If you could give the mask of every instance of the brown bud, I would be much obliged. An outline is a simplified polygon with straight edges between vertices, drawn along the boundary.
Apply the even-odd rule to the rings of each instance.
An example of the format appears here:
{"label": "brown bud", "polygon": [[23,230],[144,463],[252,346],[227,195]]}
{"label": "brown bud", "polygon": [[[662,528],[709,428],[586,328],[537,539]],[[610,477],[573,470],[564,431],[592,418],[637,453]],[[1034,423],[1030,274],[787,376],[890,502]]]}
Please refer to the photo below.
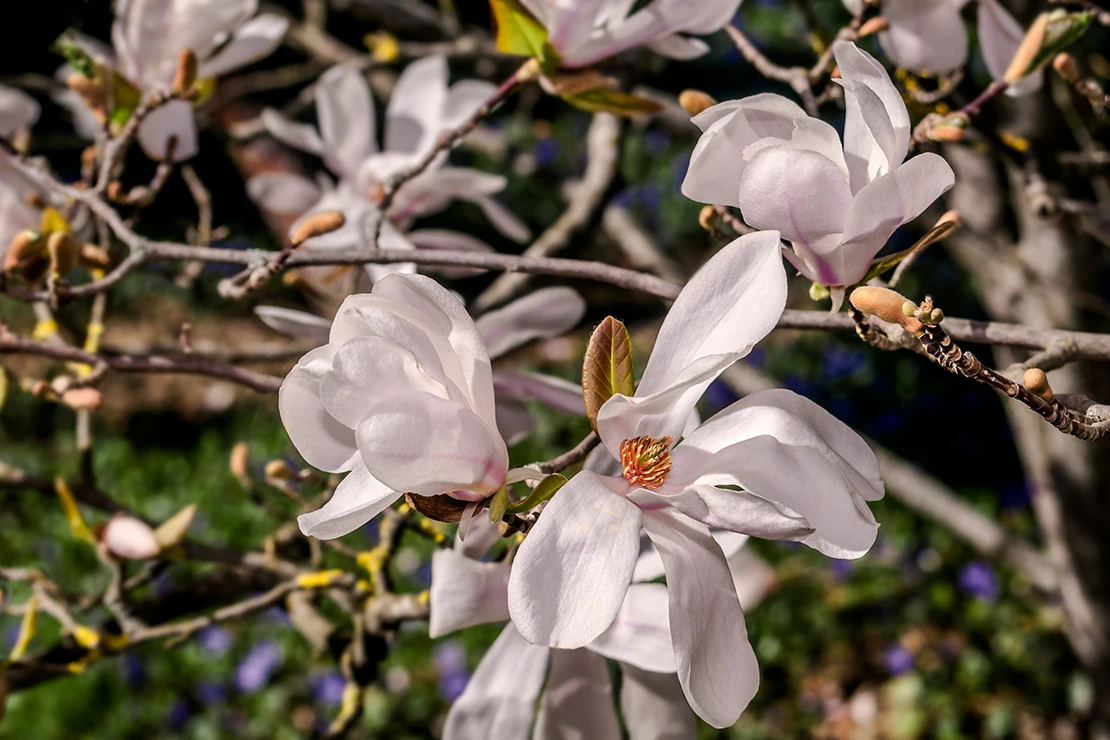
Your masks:
{"label": "brown bud", "polygon": [[913,303],[897,292],[889,289],[869,286],[861,286],[851,293],[850,300],[853,306],[863,313],[870,314],[890,323],[898,324],[908,331],[915,333],[923,329],[922,323],[912,316],[907,316],[903,307],[908,303],[913,307]]}
{"label": "brown bud", "polygon": [[197,58],[195,52],[189,48],[184,48],[179,55],[177,68],[172,89],[175,94],[182,95],[188,93],[193,87],[196,81],[198,64]]}
{"label": "brown bud", "polygon": [[74,73],[67,78],[66,84],[79,95],[93,114],[102,122],[106,120],[108,115],[108,94],[104,85],[96,79],[91,79],[79,73]]}
{"label": "brown bud", "polygon": [[79,253],[79,247],[76,241],[69,232],[61,231],[55,231],[50,234],[47,240],[47,251],[50,258],[51,268],[54,273],[60,275],[65,275],[72,271],[76,266]]}
{"label": "brown bud", "polygon": [[299,245],[308,239],[336,231],[345,224],[345,216],[340,211],[322,211],[309,215],[296,229],[292,235],[291,240],[294,245]]}
{"label": "brown bud", "polygon": [[290,466],[283,460],[277,459],[268,462],[264,469],[265,477],[276,479],[289,480],[295,477],[294,472]]}
{"label": "brown bud", "polygon": [[10,243],[4,260],[3,271],[10,272],[23,269],[33,261],[42,256],[44,244],[40,233],[26,228],[15,235]]}
{"label": "brown bud", "polygon": [[1069,83],[1075,83],[1079,77],[1079,73],[1076,61],[1073,56],[1065,52],[1058,53],[1053,61],[1053,67],[1060,76]]}
{"label": "brown bud", "polygon": [[246,442],[238,442],[232,449],[229,460],[229,467],[232,474],[245,486],[249,484],[249,473],[248,469],[250,452],[249,447]]}
{"label": "brown bud", "polygon": [[1050,386],[1046,375],[1043,370],[1036,368],[1031,368],[1025,371],[1022,381],[1022,385],[1031,392],[1047,401],[1053,400],[1053,392]]}
{"label": "brown bud", "polygon": [[111,268],[111,260],[108,254],[98,246],[90,243],[84,243],[80,245],[78,261],[83,267],[105,270]]}
{"label": "brown bud", "polygon": [[863,24],[859,29],[857,36],[859,38],[888,30],[890,26],[889,21],[881,16],[877,16],[870,19]]}
{"label": "brown bud", "polygon": [[103,397],[100,391],[94,388],[88,387],[83,388],[75,388],[65,391],[61,397],[63,403],[77,410],[96,410],[102,405]]}
{"label": "brown bud", "polygon": [[692,89],[685,89],[679,96],[678,100],[680,105],[689,115],[695,116],[718,103],[715,99],[703,91]]}
{"label": "brown bud", "polygon": [[83,166],[90,166],[96,163],[98,159],[98,151],[96,145],[91,145],[82,150],[81,157],[81,162]]}
{"label": "brown bud", "polygon": [[699,224],[704,230],[712,232],[716,230],[719,216],[714,206],[706,205],[701,210],[699,214]]}
{"label": "brown bud", "polygon": [[1041,13],[1031,25],[1013,58],[1004,76],[1004,80],[1010,84],[1014,84],[1022,80],[1027,74],[1031,65],[1043,46],[1050,17],[1050,13]]}
{"label": "brown bud", "polygon": [[838,65],[833,70],[830,75],[830,79],[841,79],[841,73]]}
{"label": "brown bud", "polygon": [[958,227],[961,223],[961,218],[959,212],[956,210],[949,210],[942,215],[940,219],[934,224],[934,228],[946,223],[953,223]]}
{"label": "brown bud", "polygon": [[118,180],[113,180],[108,183],[106,190],[106,193],[111,200],[122,200],[125,196],[124,189],[122,183]]}
{"label": "brown bud", "polygon": [[461,520],[463,512],[470,502],[457,499],[445,494],[441,495],[425,496],[409,493],[405,493],[405,501],[414,509],[430,519],[450,523],[456,523]]}
{"label": "brown bud", "polygon": [[927,136],[930,140],[938,142],[955,142],[964,139],[964,129],[958,127],[946,125],[939,125],[928,129]]}
{"label": "brown bud", "polygon": [[41,192],[34,191],[27,194],[24,199],[26,203],[36,209],[41,210],[47,207],[47,203]]}

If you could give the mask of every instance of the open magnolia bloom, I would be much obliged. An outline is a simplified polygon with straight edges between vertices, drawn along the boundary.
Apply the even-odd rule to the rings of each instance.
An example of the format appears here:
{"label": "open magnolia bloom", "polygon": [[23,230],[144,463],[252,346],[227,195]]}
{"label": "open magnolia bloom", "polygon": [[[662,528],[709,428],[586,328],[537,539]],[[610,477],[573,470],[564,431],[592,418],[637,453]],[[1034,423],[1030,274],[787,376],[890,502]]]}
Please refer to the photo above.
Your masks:
{"label": "open magnolia bloom", "polygon": [[[376,207],[390,178],[413,168],[435,145],[442,131],[457,127],[491,96],[496,87],[483,81],[467,80],[448,86],[448,66],[444,56],[432,56],[410,64],[399,77],[386,110],[384,147],[378,148],[374,102],[363,72],[352,66],[336,66],[323,75],[314,87],[319,128],[289,120],[271,108],[261,115],[268,131],[282,142],[320,157],[339,180],[337,185],[321,185],[292,173],[266,173],[250,179],[247,190],[258,204],[272,213],[299,216],[310,211],[337,210],[345,213],[346,225],[336,231],[312,240],[311,249],[349,249],[365,247],[379,213]],[[487,245],[468,235],[442,229],[409,230],[415,218],[437,212],[459,199],[475,203],[499,231],[519,243],[531,237],[528,228],[492,197],[505,188],[506,178],[474,169],[446,166],[446,151],[430,167],[401,187],[389,208],[378,246],[385,249],[415,249],[490,250]],[[367,265],[367,271],[373,281],[397,271],[413,272],[413,265]]]}
{"label": "open magnolia bloom", "polygon": [[[807,115],[796,103],[775,94],[761,94],[715,105],[691,119],[702,131],[681,190],[693,201],[740,207],[746,222],[756,228],[778,230],[794,249],[785,255],[803,275],[817,283],[837,289],[856,284],[867,274],[873,260],[896,229],[913,219],[954,184],[954,174],[943,158],[926,152],[904,162],[911,136],[910,118],[902,98],[879,63],[850,42],[838,41],[834,46],[847,108],[843,145],[832,125]],[[844,296],[840,289],[834,307]]]}
{"label": "open magnolia bloom", "polygon": [[19,132],[27,130],[38,120],[40,113],[40,107],[35,100],[20,90],[6,86],[0,84],[0,137],[11,138]]}
{"label": "open magnolia bloom", "polygon": [[602,444],[622,466],[621,476],[602,476],[584,469],[550,499],[515,556],[509,583],[509,609],[514,626],[528,642],[571,650],[588,645],[609,627],[620,611],[636,567],[642,528],[659,551],[668,580],[670,627],[678,676],[687,700],[698,715],[717,728],[733,724],[757,690],[758,670],[726,560],[709,527],[766,538],[797,540],[835,558],[856,558],[866,553],[874,542],[878,526],[866,503],[883,495],[876,457],[858,435],[813,403],[784,389],[754,394],[728,407],[680,439],[698,397],[723,370],[744,356],[776,325],[785,305],[787,291],[777,232],[758,232],[741,237],[715,255],[687,284],[667,315],[634,397],[615,394],[598,410],[597,429]]}
{"label": "open magnolia bloom", "polygon": [[[585,302],[576,291],[565,287],[551,287],[541,289],[480,317],[475,322],[475,328],[486,347],[489,358],[493,360],[531,341],[560,336],[576,326],[585,314]],[[581,386],[554,377],[533,373],[503,370],[493,372],[497,426],[509,446],[529,435],[533,427],[532,416],[522,402],[533,400],[542,402],[558,410],[583,416],[585,412]],[[312,339],[322,344],[328,341],[332,323],[314,314],[280,307],[262,306],[255,309],[257,315],[270,327],[289,336]]]}
{"label": "open magnolia bloom", "polygon": [[685,35],[705,35],[721,29],[737,12],[742,0],[700,0],[694,4],[686,0],[655,0],[637,5],[636,0],[520,0],[522,4],[548,32],[547,42],[559,55],[560,66],[568,69],[587,66],[634,47],[644,45],[662,55],[678,59],[696,58],[709,50],[703,41]]}
{"label": "open magnolia bloom", "polygon": [[[914,72],[944,75],[962,68],[968,60],[968,36],[961,12],[968,0],[883,0],[882,17],[889,22],[889,28],[878,35],[883,50],[895,64]],[[994,79],[1002,79],[1025,34],[1025,28],[996,0],[978,0],[977,21],[979,41],[985,62]],[[1007,90],[1008,94],[1019,95],[1039,88],[1043,82],[1043,72],[1039,71]],[[859,13],[863,0],[844,0],[844,4],[852,13]]]}
{"label": "open magnolia bloom", "polygon": [[325,506],[298,519],[304,534],[328,540],[349,533],[374,517],[405,493],[427,496],[443,494],[465,501],[480,501],[499,490],[505,481],[508,462],[507,448],[497,428],[491,366],[483,340],[459,299],[436,282],[422,275],[391,275],[378,282],[371,293],[347,297],[332,324],[328,343],[307,353],[289,373],[279,392],[279,414],[294,445],[309,464],[331,473],[348,472]]}
{"label": "open magnolia bloom", "polygon": [[[203,80],[218,77],[267,57],[280,45],[288,24],[287,20],[274,14],[257,14],[258,0],[223,0],[217,3],[206,0],[119,0],[112,29],[112,46],[109,50],[96,43],[78,42],[91,56],[105,64],[138,92],[137,98],[156,91],[168,92],[173,88],[180,52],[190,48],[198,59],[197,78]],[[139,127],[137,138],[145,153],[154,160],[168,159],[170,140],[174,139],[172,154],[174,161],[189,159],[197,153],[197,132],[192,102],[176,99],[151,112]],[[81,97],[67,94],[58,101],[71,106],[82,106]],[[88,135],[88,112],[76,113],[85,123],[81,128]]]}
{"label": "open magnolia bloom", "polygon": [[[534,724],[533,738],[589,737],[604,740],[621,738],[606,659],[617,660],[622,675],[620,705],[631,740],[694,737],[697,726],[677,680],[670,632],[666,586],[646,582],[662,575],[661,560],[650,543],[638,559],[635,576],[616,619],[598,638],[582,649],[560,650],[529,644],[510,623],[481,661],[466,688],[449,711],[444,732],[444,740],[527,737]],[[433,638],[474,625],[509,619],[507,592],[510,563],[478,561],[498,534],[485,516],[473,520],[465,543],[456,543],[455,549],[437,551],[433,557],[429,633]],[[722,531],[715,534],[729,562],[741,604],[747,609],[758,603],[771,583],[769,566],[741,548],[747,537]],[[543,687],[538,714],[535,705]]]}

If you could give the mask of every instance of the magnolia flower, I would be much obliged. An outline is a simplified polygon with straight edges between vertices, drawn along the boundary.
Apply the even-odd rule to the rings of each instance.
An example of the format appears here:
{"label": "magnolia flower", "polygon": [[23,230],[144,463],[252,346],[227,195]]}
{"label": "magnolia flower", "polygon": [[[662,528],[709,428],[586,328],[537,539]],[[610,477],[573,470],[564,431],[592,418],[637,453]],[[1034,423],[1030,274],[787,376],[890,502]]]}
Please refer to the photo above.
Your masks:
{"label": "magnolia flower", "polygon": [[761,94],[715,105],[691,119],[703,132],[695,149],[681,191],[692,200],[720,205],[739,205],[747,223],[758,229],[778,229],[794,250],[785,255],[803,275],[817,283],[836,288],[853,285],[866,275],[873,259],[898,227],[912,220],[955,183],[951,168],[938,154],[923,153],[904,162],[910,141],[910,120],[903,100],[879,63],[849,42],[839,41],[834,46],[847,108],[843,146],[833,126],[807,115],[797,104],[775,94]]}
{"label": "magnolia flower", "polygon": [[[337,185],[320,185],[291,173],[267,173],[250,179],[247,191],[264,208],[276,214],[299,215],[310,211],[340,210],[347,218],[345,227],[312,241],[312,249],[347,249],[364,247],[378,213],[376,206],[389,179],[411,168],[434,147],[442,131],[457,127],[494,93],[493,84],[467,79],[449,87],[446,58],[435,55],[410,64],[399,77],[385,114],[384,149],[378,149],[373,98],[362,72],[351,66],[336,66],[323,75],[314,87],[319,129],[287,119],[271,108],[261,115],[268,131],[281,141],[322,158],[329,169],[340,179]],[[500,232],[521,243],[530,237],[528,228],[492,197],[506,186],[506,178],[474,169],[446,166],[446,152],[425,171],[400,188],[387,213],[378,246],[389,249],[415,249],[490,250],[482,241],[453,231],[426,229],[407,232],[416,218],[443,210],[455,199],[473,201]],[[375,280],[397,271],[413,272],[413,266],[367,265],[367,273]]]}
{"label": "magnolia flower", "polygon": [[0,151],[0,265],[14,239],[21,231],[33,232],[37,241],[48,237],[50,232],[58,230],[73,232],[79,236],[84,235],[90,226],[87,211],[81,207],[72,212],[72,224],[61,213],[66,210],[65,198],[54,192],[45,192],[16,167],[12,155],[5,151]]}
{"label": "magnolia flower", "polygon": [[690,38],[683,34],[700,35],[712,33],[722,28],[737,12],[742,0],[704,0],[694,3],[683,0],[652,0],[633,12],[637,3],[633,0],[521,0],[522,4],[548,32],[547,42],[558,52],[561,67],[576,68],[587,66],[634,47],[645,45],[661,55],[677,59],[688,59],[700,56],[708,51],[708,46],[701,40]]}
{"label": "magnolia flower", "polygon": [[347,297],[332,324],[328,343],[307,353],[285,378],[279,393],[279,414],[294,445],[309,464],[331,473],[348,472],[325,507],[298,518],[303,533],[326,540],[347,534],[379,514],[405,492],[425,496],[444,494],[465,501],[480,501],[502,488],[508,469],[507,449],[497,427],[491,366],[484,342],[460,301],[432,279],[417,275],[391,275],[378,282],[371,293]]}
{"label": "magnolia flower", "polygon": [[11,138],[19,132],[29,129],[38,119],[40,114],[40,107],[35,100],[20,90],[6,86],[0,84],[0,137]]}
{"label": "magnolia flower", "polygon": [[[889,28],[879,34],[879,41],[884,51],[896,65],[913,71],[937,74],[948,74],[964,66],[968,57],[968,38],[961,11],[968,0],[883,0],[881,16],[889,22]],[[1003,77],[1026,32],[1019,22],[996,0],[978,0],[977,23],[980,46],[987,67],[995,80]],[[1043,72],[1039,71],[1008,89],[1008,94],[1019,95],[1039,88],[1043,82]],[[853,13],[859,12],[863,0],[844,0],[844,4]]]}
{"label": "magnolia flower", "polygon": [[866,503],[883,495],[876,458],[861,437],[810,401],[782,389],[754,394],[726,408],[678,440],[700,395],[723,370],[747,354],[776,324],[784,308],[787,291],[777,232],[758,232],[741,237],[715,255],[683,289],[664,322],[634,397],[614,395],[598,411],[597,428],[602,445],[622,466],[622,476],[602,476],[585,469],[571,479],[548,503],[516,554],[509,582],[509,611],[515,627],[528,642],[571,650],[590,644],[610,626],[619,613],[635,571],[641,527],[659,551],[668,579],[670,625],[677,673],[686,698],[697,714],[717,728],[733,724],[757,690],[758,670],[727,563],[708,527],[767,538],[798,540],[834,558],[858,558],[870,550],[878,526]]}
{"label": "magnolia flower", "polygon": [[[287,20],[274,14],[256,15],[258,0],[222,0],[218,3],[207,0],[119,0],[112,29],[112,49],[107,49],[96,43],[79,42],[90,55],[106,64],[143,95],[156,91],[167,92],[172,89],[181,51],[191,48],[198,60],[197,79],[215,78],[265,58],[279,45],[288,25]],[[174,100],[152,111],[139,127],[137,138],[145,153],[154,160],[166,160],[171,138],[175,139],[172,159],[179,161],[190,158],[197,153],[197,134],[192,102]],[[60,102],[81,106],[76,95],[67,95]],[[85,112],[81,128],[87,129],[88,116]]]}
{"label": "magnolia flower", "polygon": [[[499,309],[484,314],[475,321],[475,328],[486,347],[489,358],[493,360],[533,340],[560,336],[577,325],[585,313],[585,303],[576,291],[565,287],[551,287],[538,290]],[[493,372],[497,426],[508,445],[513,445],[531,432],[533,425],[531,415],[522,402],[528,400],[537,400],[566,413],[584,415],[585,410],[581,386],[550,376],[525,372],[502,370]],[[314,314],[280,307],[262,306],[255,309],[256,314],[270,327],[289,336],[311,339],[322,344],[328,341],[331,322]]]}

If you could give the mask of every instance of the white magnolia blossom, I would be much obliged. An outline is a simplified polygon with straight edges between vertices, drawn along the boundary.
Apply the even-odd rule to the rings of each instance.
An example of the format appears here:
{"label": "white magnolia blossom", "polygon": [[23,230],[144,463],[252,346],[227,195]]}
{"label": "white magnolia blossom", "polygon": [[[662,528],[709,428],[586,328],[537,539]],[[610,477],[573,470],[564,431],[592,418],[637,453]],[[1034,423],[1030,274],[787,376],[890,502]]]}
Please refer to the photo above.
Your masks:
{"label": "white magnolia blossom", "polygon": [[[288,20],[273,14],[256,14],[259,0],[119,0],[113,25],[111,49],[85,39],[79,41],[86,51],[109,66],[144,95],[157,91],[169,92],[172,87],[180,53],[191,48],[198,58],[198,79],[215,78],[268,57],[280,44],[288,25]],[[191,158],[197,151],[197,132],[192,102],[172,101],[150,113],[139,127],[137,138],[145,153],[154,160],[166,160],[171,138],[176,138],[172,159],[179,161]],[[94,136],[98,128],[78,96],[71,93],[59,97],[59,102],[75,109],[78,127],[85,135]]]}
{"label": "white magnolia blossom", "polygon": [[632,0],[520,0],[525,8],[546,28],[550,45],[558,52],[563,68],[584,67],[634,47],[645,45],[661,55],[677,59],[691,59],[705,54],[709,47],[702,41],[688,36],[713,33],[725,26],[738,10],[742,0],[652,0],[633,11],[637,4]]}
{"label": "white magnolia blossom", "polygon": [[699,716],[716,727],[733,725],[756,691],[759,673],[729,569],[710,527],[766,538],[797,540],[835,558],[859,558],[872,547],[878,526],[867,505],[883,494],[876,457],[858,435],[812,402],[783,389],[754,394],[724,409],[702,425],[682,435],[696,401],[720,373],[743,356],[775,326],[785,306],[787,288],[777,232],[744,235],[715,255],[683,289],[663,324],[634,397],[615,395],[602,406],[597,417],[598,434],[609,455],[621,461],[623,476],[601,476],[586,469],[571,479],[549,502],[515,556],[509,583],[509,610],[515,629],[530,643],[573,650],[593,643],[618,616],[635,572],[642,528],[659,551],[668,581],[670,628],[678,677],[689,704]]}
{"label": "white magnolia blossom", "polygon": [[[934,74],[948,74],[964,66],[968,59],[968,36],[961,12],[968,0],[883,0],[881,16],[889,22],[889,28],[878,35],[883,50],[895,64],[915,72],[926,72]],[[1027,30],[996,0],[978,0],[977,24],[980,47],[987,67],[995,79],[1002,79]],[[1038,71],[1028,78],[1008,89],[1009,94],[1018,95],[1038,89],[1043,82],[1043,71]],[[854,13],[858,12],[862,0],[844,0],[845,6]]]}
{"label": "white magnolia blossom", "polygon": [[941,156],[927,152],[905,161],[912,131],[906,105],[879,62],[849,42],[839,41],[834,46],[847,108],[843,145],[833,125],[807,115],[796,103],[775,94],[761,94],[715,105],[691,119],[702,131],[681,190],[688,198],[705,203],[741,207],[745,221],[757,229],[777,229],[794,249],[785,255],[804,276],[823,285],[840,288],[858,283],[894,231],[917,216],[955,183],[953,171]]}
{"label": "white magnolia blossom", "polygon": [[[5,255],[14,237],[21,231],[28,230],[40,233],[44,220],[44,207],[52,209],[60,216],[65,207],[65,198],[54,192],[45,192],[13,165],[12,155],[0,149],[0,263]],[[87,210],[80,208],[73,214],[72,230],[79,234],[84,234],[90,226]]]}
{"label": "white magnolia blossom", "polygon": [[[383,149],[378,148],[374,102],[363,73],[353,66],[337,66],[325,73],[315,85],[316,106],[319,128],[290,120],[270,108],[261,117],[271,135],[292,146],[320,157],[339,181],[334,186],[326,181],[321,185],[292,173],[269,173],[256,176],[248,182],[248,192],[262,207],[273,213],[298,216],[310,211],[337,210],[345,213],[346,225],[335,232],[315,238],[307,247],[314,249],[348,249],[364,247],[378,215],[377,205],[390,178],[409,170],[434,147],[442,131],[457,127],[491,96],[496,87],[483,81],[465,80],[448,86],[448,66],[444,56],[432,56],[410,64],[399,77],[386,110]],[[379,247],[390,249],[490,250],[488,246],[471,236],[443,229],[409,230],[415,218],[441,211],[456,199],[474,202],[497,229],[519,243],[531,237],[528,228],[492,197],[505,188],[507,178],[475,169],[446,166],[446,151],[425,171],[404,184],[392,202],[382,227]],[[398,271],[414,272],[411,265],[366,265],[372,281]]]}
{"label": "white magnolia blossom", "polygon": [[22,91],[8,86],[0,85],[0,137],[10,138],[19,132],[29,129],[38,120],[40,113],[40,106],[34,99]]}
{"label": "white magnolia blossom", "polygon": [[[499,309],[484,314],[475,321],[475,327],[486,347],[491,361],[533,340],[560,336],[578,325],[585,313],[585,302],[576,291],[565,287],[550,287],[538,290]],[[536,400],[565,413],[584,415],[585,409],[581,387],[558,378],[541,374],[508,370],[495,370],[493,374],[497,427],[509,446],[529,435],[533,427],[532,416],[522,401]],[[331,325],[330,321],[311,313],[273,306],[260,306],[255,309],[256,314],[270,327],[289,336],[311,339],[322,344],[328,341]]]}
{"label": "white magnolia blossom", "polygon": [[[677,679],[670,630],[666,586],[646,582],[663,575],[662,560],[648,542],[637,562],[634,580],[613,623],[587,647],[574,650],[557,650],[527,643],[510,623],[485,655],[461,696],[453,703],[444,728],[444,740],[465,740],[471,738],[525,738],[534,724],[533,738],[541,740],[575,737],[618,740],[621,736],[612,700],[612,691],[606,659],[617,660],[622,674],[620,703],[630,740],[654,740],[658,738],[691,738],[696,734],[696,724]],[[508,620],[509,561],[483,562],[478,559],[498,536],[486,517],[473,519],[465,544],[457,541],[455,549],[438,551],[433,555],[429,635],[434,638],[469,626]],[[773,572],[768,565],[742,547],[748,537],[729,532],[714,533],[728,560],[741,604],[750,609],[763,597],[772,582]],[[537,714],[536,705],[542,686],[543,694]]]}
{"label": "white magnolia blossom", "polygon": [[307,353],[285,378],[279,393],[279,412],[291,440],[308,463],[324,471],[348,473],[325,506],[298,519],[304,534],[327,540],[347,534],[379,514],[405,492],[425,496],[445,494],[464,501],[480,501],[501,489],[508,470],[508,451],[497,427],[491,365],[483,339],[458,298],[427,276],[397,274],[381,279],[371,293],[350,296],[344,301],[331,327],[328,343]]}

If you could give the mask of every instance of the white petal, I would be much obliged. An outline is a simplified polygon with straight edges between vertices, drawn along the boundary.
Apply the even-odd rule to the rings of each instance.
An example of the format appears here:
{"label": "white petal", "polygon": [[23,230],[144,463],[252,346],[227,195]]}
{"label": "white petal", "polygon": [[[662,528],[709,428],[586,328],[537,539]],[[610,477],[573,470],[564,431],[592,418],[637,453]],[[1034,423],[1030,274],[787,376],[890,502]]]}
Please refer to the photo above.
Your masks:
{"label": "white petal", "polygon": [[137,560],[145,560],[157,556],[162,549],[152,528],[144,522],[132,516],[113,516],[106,524],[102,534],[102,543],[115,557]]}
{"label": "white petal", "polygon": [[448,95],[447,86],[448,72],[446,60],[443,56],[431,56],[411,63],[399,77],[387,108],[386,117],[385,149],[390,152],[409,153],[423,153],[433,145],[443,126],[443,115]]}
{"label": "white petal", "polygon": [[816,118],[806,118],[795,119],[795,128],[791,138],[791,143],[795,148],[815,151],[833,162],[847,179],[848,172],[844,157],[843,147],[836,129],[826,122]]}
{"label": "white petal", "polygon": [[947,74],[963,66],[968,58],[968,42],[966,30],[957,5],[950,2],[924,2],[920,0],[887,0],[882,6],[882,15],[890,24],[889,30],[879,34],[880,46],[896,65],[918,72],[928,72],[934,74]]}
{"label": "white petal", "polygon": [[344,536],[364,525],[390,506],[401,494],[374,479],[362,464],[357,464],[338,485],[330,500],[318,510],[300,515],[298,519],[299,527],[304,535],[326,540]]}
{"label": "white petal", "polygon": [[535,716],[535,703],[543,684],[547,669],[549,649],[529,644],[509,624],[484,656],[462,694],[452,706],[448,714],[443,733],[444,740],[471,740],[475,738],[527,738]]}
{"label": "white petal", "polygon": [[674,673],[676,669],[674,661],[669,622],[667,588],[661,584],[641,584],[631,584],[618,615],[608,629],[588,645],[587,649],[606,657],[650,671]]}
{"label": "white petal", "polygon": [[697,721],[684,696],[681,685],[676,675],[644,671],[628,665],[621,665],[623,679],[621,686],[620,705],[630,740],[689,740],[697,736]]}
{"label": "white petal", "polygon": [[[641,539],[641,550],[633,576],[633,582],[651,581],[664,575],[664,569],[662,560],[657,551],[646,536]],[[711,530],[712,535],[721,547],[726,558],[730,558],[741,550],[748,540],[749,536],[725,530]]]}
{"label": "white petal", "polygon": [[[763,497],[749,490],[736,491],[717,488],[712,485],[693,485],[675,496],[665,497],[669,503],[684,514],[706,525],[764,539],[779,540],[801,540],[813,534],[814,529],[804,516],[789,507]],[[774,471],[767,466],[766,480],[757,477],[754,483],[747,479],[740,484],[761,492],[775,480]],[[753,442],[750,451],[752,455],[765,450],[777,451],[780,446],[773,443],[765,445]],[[681,458],[684,463],[688,458]]]}
{"label": "white petal", "polygon": [[699,39],[687,37],[680,34],[674,34],[659,38],[648,44],[649,48],[656,53],[673,59],[684,60],[694,59],[704,55],[709,51],[709,45]]}
{"label": "white petal", "polygon": [[508,562],[482,562],[471,559],[455,549],[440,549],[434,553],[432,561],[432,580],[430,590],[430,614],[429,637],[436,638],[465,627],[492,622],[509,620],[507,597],[509,566]]}
{"label": "white petal", "polygon": [[339,189],[324,193],[320,200],[313,204],[303,216],[294,222],[289,231],[290,237],[309,216],[318,211],[337,210],[345,215],[345,223],[340,228],[332,232],[309,239],[302,248],[312,250],[349,250],[366,246],[366,233],[368,220],[372,212],[369,202],[359,197],[341,185]]}
{"label": "white petal", "polygon": [[726,551],[726,556],[740,603],[745,612],[755,608],[774,585],[776,581],[776,574],[774,568],[747,547],[731,555]]}
{"label": "white petal", "polygon": [[462,80],[449,87],[447,94],[444,109],[444,116],[441,124],[442,128],[456,128],[464,122],[494,95],[497,88],[493,83],[477,80]]}
{"label": "white petal", "polygon": [[509,604],[513,622],[524,637],[533,643],[565,648],[581,647],[593,641],[613,622],[624,600],[639,549],[640,509],[626,499],[611,492],[599,476],[584,470],[570,480],[550,501],[521,546],[514,561],[509,586]]}
{"label": "white petal", "polygon": [[247,191],[252,200],[264,210],[277,214],[301,216],[318,203],[321,197],[321,192],[315,183],[307,178],[295,174],[279,172],[269,172],[252,177],[247,184]]}
{"label": "white petal", "polygon": [[562,412],[584,416],[586,412],[584,402],[582,388],[577,384],[552,376],[535,373],[506,371],[500,371],[494,375],[494,389],[498,396],[498,404],[503,399],[536,400]]}
{"label": "white petal", "polygon": [[660,552],[666,568],[670,603],[670,621],[679,680],[692,709],[711,726],[722,728],[734,724],[755,694],[759,684],[759,672],[754,652],[748,641],[743,613],[723,553],[705,526],[664,510],[644,513],[644,528]]}
{"label": "white petal", "polygon": [[266,129],[273,137],[290,146],[318,156],[322,155],[324,151],[324,145],[319,133],[313,125],[295,122],[272,108],[265,108],[260,115],[261,121]]}
{"label": "white petal", "polygon": [[531,434],[534,428],[534,423],[530,411],[521,403],[508,399],[498,398],[496,404],[496,417],[498,430],[509,447],[517,444]]}
{"label": "white petal", "polygon": [[[995,79],[1002,79],[1026,34],[1026,29],[996,0],[980,0],[977,14],[980,44],[985,64]],[[1034,91],[1043,84],[1043,70],[1039,70],[1009,88],[1006,94],[1019,95]]]}
{"label": "white petal", "polygon": [[911,133],[909,117],[904,101],[882,66],[872,57],[848,41],[836,41],[834,45],[836,60],[841,72],[841,78],[836,81],[845,89],[847,114],[845,125],[845,156],[851,176],[852,191],[857,192],[873,178],[890,171],[902,162],[907,152]]}
{"label": "white petal", "polygon": [[550,674],[542,696],[533,740],[566,740],[572,738],[596,740],[620,740],[621,735],[613,702],[612,687],[605,659],[585,649],[552,651]]}
{"label": "white petal", "polygon": [[216,55],[199,64],[198,75],[202,78],[218,77],[268,57],[280,44],[288,26],[288,20],[275,14],[262,14],[249,20],[234,32],[231,38]]}
{"label": "white petal", "polygon": [[40,112],[39,104],[32,98],[18,89],[0,85],[0,136],[10,137],[19,130],[29,128],[38,120]]}
{"label": "white petal", "polygon": [[352,66],[342,65],[331,69],[320,78],[315,88],[317,112],[325,157],[328,165],[334,172],[353,174],[364,159],[376,151],[376,127],[374,106],[368,85],[361,71]]}
{"label": "white petal", "polygon": [[506,447],[499,434],[465,406],[430,394],[409,392],[392,395],[372,407],[357,428],[358,445],[365,463],[373,475],[395,489],[425,495],[450,494],[469,500],[479,500],[498,490],[504,482],[508,461]]}
{"label": "white petal", "polygon": [[256,306],[254,312],[265,324],[276,331],[291,337],[312,339],[320,344],[326,343],[331,324],[328,320],[311,313],[275,306]]}
{"label": "white petal", "polygon": [[491,196],[481,196],[471,199],[482,211],[485,216],[498,231],[508,238],[518,243],[524,243],[532,237],[531,231],[525,224],[506,207]]}
{"label": "white petal", "polygon": [[137,138],[144,152],[153,160],[162,161],[167,159],[171,139],[174,139],[173,154],[173,161],[184,161],[194,156],[197,152],[197,132],[192,105],[187,101],[173,100],[151,112],[139,126]]}
{"label": "white petal", "polygon": [[352,469],[359,459],[354,431],[334,419],[325,409],[319,394],[320,380],[330,368],[333,348],[326,346],[308,352],[289,373],[280,387],[278,401],[281,420],[295,447],[309,464],[328,472],[344,472]]}
{"label": "white petal", "polygon": [[500,308],[480,316],[475,322],[475,326],[485,342],[490,358],[497,358],[511,350],[535,339],[557,337],[578,325],[586,311],[586,303],[575,290],[565,287],[551,287],[537,290]]}

